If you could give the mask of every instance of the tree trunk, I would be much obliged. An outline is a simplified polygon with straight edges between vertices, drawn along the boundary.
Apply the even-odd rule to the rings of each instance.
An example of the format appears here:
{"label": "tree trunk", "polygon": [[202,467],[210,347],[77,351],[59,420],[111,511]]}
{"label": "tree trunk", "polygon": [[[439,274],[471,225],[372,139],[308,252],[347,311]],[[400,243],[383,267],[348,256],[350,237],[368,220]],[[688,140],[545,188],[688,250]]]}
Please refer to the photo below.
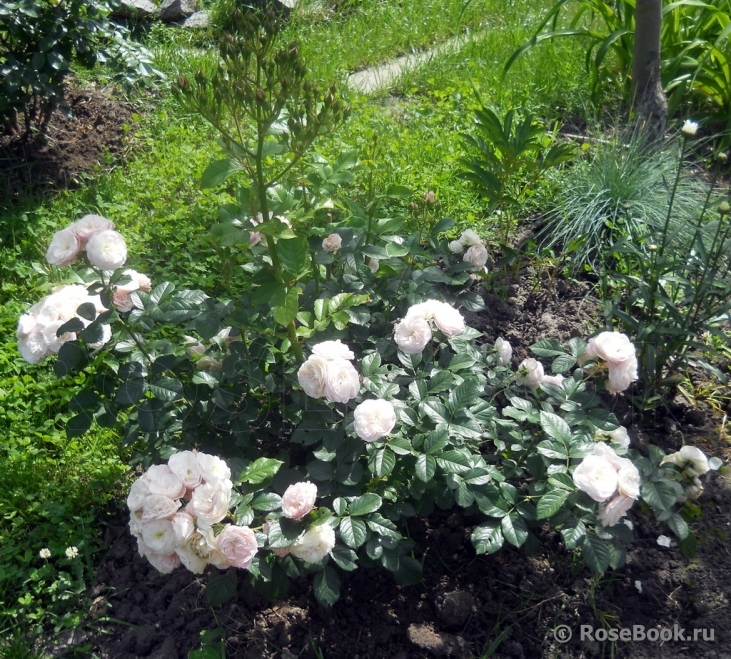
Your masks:
{"label": "tree trunk", "polygon": [[632,106],[636,114],[639,130],[646,140],[655,141],[662,139],[666,128],[668,111],[667,102],[662,89],[660,74],[661,65],[660,42],[663,0],[637,0],[636,5],[632,81]]}

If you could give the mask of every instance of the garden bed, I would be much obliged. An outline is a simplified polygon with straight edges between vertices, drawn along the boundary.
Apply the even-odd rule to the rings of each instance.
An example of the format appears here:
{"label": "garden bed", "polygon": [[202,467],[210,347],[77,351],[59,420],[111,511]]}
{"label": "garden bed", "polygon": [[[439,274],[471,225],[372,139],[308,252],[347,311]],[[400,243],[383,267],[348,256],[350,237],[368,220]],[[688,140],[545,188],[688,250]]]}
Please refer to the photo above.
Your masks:
{"label": "garden bed", "polygon": [[[685,514],[699,542],[695,559],[683,555],[677,546],[660,546],[657,537],[671,534],[637,507],[630,512],[636,540],[629,546],[626,567],[597,578],[564,548],[559,534],[543,528],[539,553],[530,557],[508,546],[495,555],[475,555],[469,535],[481,519],[465,516],[462,511],[440,511],[427,518],[410,518],[407,531],[416,542],[415,557],[423,562],[424,580],[415,586],[398,586],[387,572],[379,568],[342,573],[341,599],[330,609],[316,604],[309,579],[294,581],[287,597],[271,602],[256,593],[241,570],[235,598],[211,612],[204,591],[211,575],[197,576],[181,568],[164,576],[136,553],[136,540],[127,532],[127,510],[112,514],[105,528],[108,551],[97,572],[90,632],[79,641],[99,658],[184,657],[200,646],[200,631],[223,628],[227,657],[292,657],[411,658],[437,656],[560,657],[727,657],[731,636],[728,625],[731,573],[729,510],[731,495],[729,477],[713,472],[706,481],[706,489],[698,505],[686,505]],[[588,285],[558,281],[553,294],[535,287],[535,277],[527,271],[518,285],[509,286],[507,300],[485,294],[486,310],[466,318],[490,340],[503,335],[515,346],[514,362],[527,355],[526,347],[542,337],[565,341],[598,325],[598,305],[590,299]],[[641,448],[650,439],[667,451],[676,450],[686,441],[727,462],[731,455],[719,415],[676,402],[651,422],[634,413],[623,397],[607,396],[606,402],[628,428],[634,445]],[[581,624],[598,629],[631,629],[640,624],[652,639],[655,629],[685,630],[686,640],[617,642],[580,641]],[[565,624],[574,634],[566,644],[556,640]]]}

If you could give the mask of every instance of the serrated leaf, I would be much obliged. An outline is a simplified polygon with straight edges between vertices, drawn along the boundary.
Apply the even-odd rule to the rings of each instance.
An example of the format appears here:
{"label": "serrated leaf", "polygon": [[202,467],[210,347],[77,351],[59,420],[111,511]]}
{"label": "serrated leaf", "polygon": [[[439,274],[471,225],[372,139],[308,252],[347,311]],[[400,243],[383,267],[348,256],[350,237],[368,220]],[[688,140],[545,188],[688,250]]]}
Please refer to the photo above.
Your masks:
{"label": "serrated leaf", "polygon": [[586,529],[584,523],[580,520],[572,520],[568,521],[561,531],[567,549],[573,549],[579,546],[583,541],[586,535]]}
{"label": "serrated leaf", "polygon": [[425,438],[423,447],[426,453],[430,455],[438,455],[449,442],[449,434],[445,429],[428,432]]}
{"label": "serrated leaf", "polygon": [[688,525],[681,515],[674,513],[668,518],[667,522],[674,533],[681,541],[687,538],[690,532]]}
{"label": "serrated leaf", "polygon": [[220,572],[212,574],[207,581],[206,588],[206,596],[210,606],[220,606],[234,598],[237,590],[237,579],[235,571],[231,570],[226,572]]}
{"label": "serrated leaf", "polygon": [[540,411],[540,424],[545,433],[554,439],[566,444],[570,442],[571,438],[571,431],[569,426],[564,419],[557,415],[550,412]]}
{"label": "serrated leaf", "polygon": [[600,538],[595,533],[588,531],[582,547],[582,557],[591,570],[599,574],[603,574],[609,566],[610,558],[610,553],[606,541]]}
{"label": "serrated leaf", "polygon": [[438,464],[445,472],[459,474],[468,471],[471,467],[468,457],[462,453],[452,449],[441,454],[436,459]]}
{"label": "serrated leaf", "polygon": [[145,381],[140,378],[134,378],[123,381],[119,388],[115,397],[115,401],[123,405],[130,405],[135,403],[143,397],[145,389]]}
{"label": "serrated leaf", "polygon": [[282,517],[278,520],[273,520],[269,522],[269,527],[267,535],[269,546],[273,548],[282,548],[290,546],[301,534],[304,528],[302,523]]}
{"label": "serrated leaf", "polygon": [[678,494],[671,484],[662,481],[656,482],[649,481],[642,484],[641,489],[641,493],[642,499],[648,503],[649,505],[662,511],[667,511],[677,502]]}
{"label": "serrated leaf", "polygon": [[250,504],[252,509],[267,512],[280,509],[282,504],[282,499],[278,494],[271,492],[261,492],[252,499]]}
{"label": "serrated leaf", "polygon": [[244,469],[239,478],[240,482],[243,482],[258,485],[273,477],[284,463],[282,461],[271,458],[259,458]]}
{"label": "serrated leaf", "polygon": [[434,477],[436,470],[436,459],[430,455],[422,454],[418,456],[415,469],[417,477],[424,482],[429,482]]}
{"label": "serrated leaf", "polygon": [[349,548],[336,544],[331,553],[334,562],[342,569],[346,571],[352,571],[358,568],[356,552]]}
{"label": "serrated leaf", "polygon": [[241,165],[234,158],[227,158],[211,162],[204,172],[201,178],[201,187],[205,189],[215,187],[219,185],[232,175],[242,170]]}
{"label": "serrated leaf", "polygon": [[351,548],[356,549],[362,545],[368,539],[368,530],[366,524],[363,520],[346,516],[341,519],[339,527],[340,534],[344,542]]}
{"label": "serrated leaf", "polygon": [[551,368],[552,372],[556,374],[563,373],[570,369],[576,362],[576,358],[571,355],[559,355],[552,361]]}
{"label": "serrated leaf", "polygon": [[384,517],[379,513],[375,513],[366,520],[367,526],[375,533],[396,540],[401,540],[401,534],[397,531],[394,523]]}
{"label": "serrated leaf", "polygon": [[501,549],[504,543],[504,539],[499,522],[487,522],[480,525],[474,529],[471,535],[471,541],[477,553],[480,554],[488,553],[489,554],[494,553]]}
{"label": "serrated leaf", "polygon": [[562,489],[560,490],[555,490],[547,493],[540,498],[538,502],[536,515],[537,519],[545,519],[556,514],[568,498],[570,492]]}
{"label": "serrated leaf", "polygon": [[324,606],[331,606],[340,598],[340,581],[336,572],[330,566],[325,566],[323,570],[317,573],[313,581],[313,589],[315,597],[320,604]]}
{"label": "serrated leaf", "polygon": [[92,417],[86,413],[81,413],[68,420],[66,424],[66,434],[68,439],[82,435],[91,427],[92,421]]}
{"label": "serrated leaf", "polygon": [[299,288],[295,286],[287,290],[285,297],[281,305],[273,307],[272,311],[275,322],[285,327],[295,320],[299,311]]}
{"label": "serrated leaf", "polygon": [[374,493],[365,493],[350,503],[349,508],[350,515],[356,517],[366,515],[376,511],[382,506],[382,500],[380,496]]}
{"label": "serrated leaf", "polygon": [[160,377],[153,382],[150,386],[150,390],[154,394],[156,398],[167,401],[173,401],[182,397],[183,391],[183,386],[181,382],[176,379],[167,377]]}
{"label": "serrated leaf", "polygon": [[373,472],[377,476],[383,478],[392,472],[396,463],[395,454],[386,448],[384,448],[373,453],[369,460],[369,464]]}
{"label": "serrated leaf", "polygon": [[534,354],[541,357],[553,357],[565,354],[565,350],[557,340],[553,339],[543,339],[530,346],[529,349]]}
{"label": "serrated leaf", "polygon": [[526,524],[523,518],[519,515],[515,513],[511,513],[501,518],[501,528],[503,535],[507,541],[515,547],[519,547],[524,543],[528,536],[528,532]]}

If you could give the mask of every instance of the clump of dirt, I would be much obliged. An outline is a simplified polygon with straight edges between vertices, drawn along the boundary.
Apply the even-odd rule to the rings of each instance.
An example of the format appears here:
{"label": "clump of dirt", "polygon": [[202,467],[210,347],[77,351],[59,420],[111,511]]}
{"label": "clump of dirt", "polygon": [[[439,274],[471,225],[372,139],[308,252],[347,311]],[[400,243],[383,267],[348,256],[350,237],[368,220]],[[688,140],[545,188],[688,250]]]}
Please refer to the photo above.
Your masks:
{"label": "clump of dirt", "polygon": [[40,194],[49,189],[76,187],[80,184],[83,175],[105,166],[122,154],[126,138],[131,129],[132,109],[93,86],[82,89],[70,88],[66,91],[67,111],[56,110],[51,117],[46,135],[27,140],[17,135],[0,135],[0,194],[12,201],[20,195]]}

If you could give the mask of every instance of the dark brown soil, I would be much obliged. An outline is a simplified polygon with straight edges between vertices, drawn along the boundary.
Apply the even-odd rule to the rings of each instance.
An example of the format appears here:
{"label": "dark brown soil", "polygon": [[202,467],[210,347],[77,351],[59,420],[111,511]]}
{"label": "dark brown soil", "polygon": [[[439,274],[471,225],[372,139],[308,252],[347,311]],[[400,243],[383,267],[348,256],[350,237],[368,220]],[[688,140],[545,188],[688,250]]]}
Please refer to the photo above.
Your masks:
{"label": "dark brown soil", "polygon": [[78,186],[85,175],[106,167],[121,155],[126,137],[131,128],[132,109],[93,87],[88,87],[82,90],[71,88],[67,91],[67,101],[71,115],[67,116],[60,110],[55,111],[50,121],[47,134],[28,141],[17,135],[0,135],[0,205],[5,199],[9,204],[22,196],[41,194],[47,190]]}
{"label": "dark brown soil", "polygon": [[[200,632],[220,626],[225,632],[227,657],[287,659],[294,657],[415,659],[436,656],[526,658],[540,657],[731,658],[731,541],[731,478],[713,472],[707,477],[706,488],[691,526],[699,540],[696,558],[688,558],[675,546],[666,549],[657,544],[658,535],[673,535],[637,506],[630,513],[637,539],[629,548],[626,567],[598,579],[563,547],[559,534],[543,528],[541,551],[531,558],[509,547],[492,556],[476,556],[468,538],[479,518],[465,518],[462,512],[445,512],[410,520],[407,531],[416,542],[415,556],[424,562],[424,578],[422,584],[401,588],[385,570],[361,568],[352,573],[339,572],[343,583],[341,600],[328,610],[315,602],[308,579],[293,583],[288,597],[270,603],[255,592],[241,570],[236,598],[212,612],[206,604],[205,588],[209,575],[196,576],[182,569],[163,576],[137,555],[135,542],[126,529],[127,512],[123,511],[107,524],[108,554],[99,566],[90,629],[82,643],[100,659],[183,658],[200,646]],[[491,340],[500,335],[514,343],[516,361],[526,354],[526,347],[539,338],[554,337],[562,341],[590,330],[587,324],[597,324],[597,306],[588,298],[588,286],[559,283],[556,294],[534,294],[529,272],[520,285],[509,288],[507,301],[487,294],[487,310],[467,319]],[[684,439],[728,461],[731,453],[718,417],[692,408],[678,399],[670,411],[643,426],[626,403],[616,406],[625,423],[631,424],[630,435],[639,445],[649,438],[671,450],[679,447]],[[673,631],[674,640],[620,642],[580,640],[581,626],[634,630],[640,624],[651,636],[663,628]],[[574,636],[565,644],[556,639],[565,624]]]}

